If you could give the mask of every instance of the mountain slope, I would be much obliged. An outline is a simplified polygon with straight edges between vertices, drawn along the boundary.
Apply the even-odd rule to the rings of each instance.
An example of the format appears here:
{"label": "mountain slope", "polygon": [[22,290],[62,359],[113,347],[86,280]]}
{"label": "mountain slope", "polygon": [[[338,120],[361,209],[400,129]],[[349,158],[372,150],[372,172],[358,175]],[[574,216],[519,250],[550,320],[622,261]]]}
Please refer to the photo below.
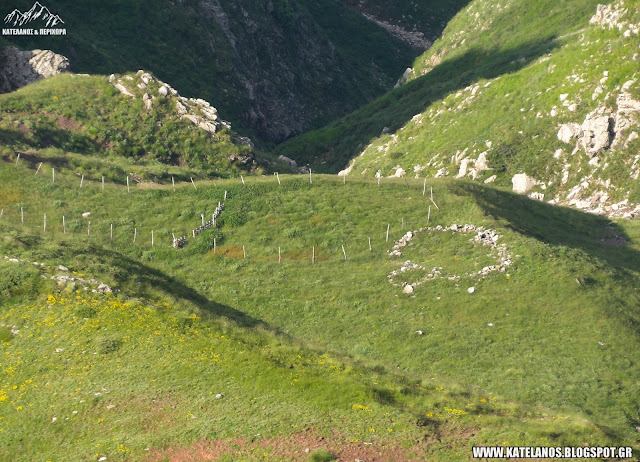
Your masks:
{"label": "mountain slope", "polygon": [[[24,165],[1,162],[1,249],[2,301],[0,312],[9,371],[0,377],[2,426],[9,452],[28,441],[33,455],[51,457],[62,444],[76,458],[127,453],[128,459],[145,459],[147,447],[155,454],[246,454],[255,446],[265,450],[246,457],[303,460],[323,441],[354,459],[368,457],[369,442],[391,460],[435,460],[468,459],[471,445],[637,445],[638,363],[630,353],[638,349],[638,224],[616,222],[466,182],[438,180],[431,183],[440,211],[432,209],[428,226],[421,180],[387,180],[381,185],[314,175],[313,183],[294,177],[218,181],[185,187],[142,190],[90,182],[79,190],[75,176],[62,174],[55,184]],[[184,249],[171,249],[171,233],[186,234],[226,195],[225,208],[216,227],[189,239]],[[496,257],[493,247],[474,238],[494,230],[512,260],[503,271],[483,271]],[[426,271],[411,265],[440,269],[441,277],[425,278]],[[395,242],[405,241],[400,258],[389,254]],[[105,282],[116,295],[93,294]],[[402,281],[413,284],[413,293],[403,293]],[[46,232],[42,230],[44,212],[49,220]],[[474,225],[470,234],[461,224]],[[384,238],[390,222],[390,242]]]}
{"label": "mountain slope", "polygon": [[0,153],[4,158],[17,160],[19,154],[24,161],[37,165],[41,161],[58,168],[58,173],[69,170],[96,180],[105,175],[107,180],[122,183],[127,175],[134,172],[142,179],[156,181],[171,181],[171,177],[232,176],[258,169],[260,160],[256,160],[250,140],[239,136],[231,130],[230,124],[217,115],[217,110],[204,100],[182,97],[169,85],[140,70],[140,73],[107,77],[70,74],[57,75],[26,86],[16,92],[0,95]]}
{"label": "mountain slope", "polygon": [[[416,55],[412,49],[337,0],[277,0],[268,2],[201,0],[146,2],[131,0],[116,3],[94,2],[89,6],[68,0],[57,1],[55,11],[65,22],[68,35],[57,37],[3,37],[0,41],[24,49],[50,49],[69,58],[74,72],[95,74],[124,73],[145,69],[173,84],[180,93],[194,95],[216,102],[219,108],[238,129],[251,130],[252,136],[270,140],[282,140],[317,123],[328,120],[353,109],[389,88]],[[31,3],[24,1],[15,5],[22,11],[29,9]]]}
{"label": "mountain slope", "polygon": [[[610,212],[614,203],[627,199],[637,202],[639,198],[635,179],[638,123],[637,49],[639,44],[637,3],[632,1],[596,10],[596,2],[556,3],[513,1],[498,5],[476,0],[452,20],[441,39],[417,61],[407,84],[324,129],[299,137],[279,147],[278,153],[314,162],[317,170],[336,171],[345,167],[349,158],[357,157],[352,163],[353,174],[374,175],[408,174],[422,176],[470,176],[508,186],[516,173],[532,176],[527,192],[559,202],[572,202],[588,209]],[[597,119],[605,122],[599,130],[595,125]],[[390,134],[379,136],[385,126]]]}
{"label": "mountain slope", "polygon": [[468,0],[459,0],[444,2],[434,0],[415,2],[404,0],[389,0],[382,2],[378,0],[341,0],[344,4],[348,5],[379,24],[393,35],[409,43],[416,48],[422,50],[429,48],[434,41],[439,38],[450,19],[470,1]]}

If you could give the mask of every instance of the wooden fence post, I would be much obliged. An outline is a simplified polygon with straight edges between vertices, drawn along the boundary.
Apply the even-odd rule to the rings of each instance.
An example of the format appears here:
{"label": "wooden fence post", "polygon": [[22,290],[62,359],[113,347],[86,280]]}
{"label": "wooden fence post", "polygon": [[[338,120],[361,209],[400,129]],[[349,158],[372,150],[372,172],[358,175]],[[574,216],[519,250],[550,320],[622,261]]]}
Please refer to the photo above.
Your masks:
{"label": "wooden fence post", "polygon": [[172,186],[174,193],[175,191],[175,183],[173,175],[171,178],[172,178]]}
{"label": "wooden fence post", "polygon": [[83,185],[84,175],[81,176],[80,188],[82,188]]}
{"label": "wooden fence post", "polygon": [[40,162],[40,163],[36,171],[35,175],[37,175],[39,171],[42,166],[43,162]]}
{"label": "wooden fence post", "polygon": [[192,177],[190,177],[192,184],[194,186],[194,190],[195,188],[197,191],[197,188],[194,181]]}
{"label": "wooden fence post", "polygon": [[345,245],[342,245],[342,249],[344,256],[346,262],[347,260],[346,252],[344,246]]}
{"label": "wooden fence post", "polygon": [[389,236],[389,234],[390,224],[388,224],[386,236],[386,242],[388,242]]}
{"label": "wooden fence post", "polygon": [[129,177],[127,174],[126,180],[128,193],[130,193]]}
{"label": "wooden fence post", "polygon": [[111,222],[110,227],[110,238],[112,241],[113,237],[113,225]]}
{"label": "wooden fence post", "polygon": [[24,216],[23,207],[21,207],[21,223],[24,224]]}
{"label": "wooden fence post", "polygon": [[44,219],[43,232],[46,232],[47,219],[46,214],[45,212],[44,215]]}
{"label": "wooden fence post", "polygon": [[278,172],[276,172],[276,175],[279,186],[281,183],[280,181]]}
{"label": "wooden fence post", "polygon": [[63,218],[63,234],[66,234],[66,225],[65,216],[61,217]]}

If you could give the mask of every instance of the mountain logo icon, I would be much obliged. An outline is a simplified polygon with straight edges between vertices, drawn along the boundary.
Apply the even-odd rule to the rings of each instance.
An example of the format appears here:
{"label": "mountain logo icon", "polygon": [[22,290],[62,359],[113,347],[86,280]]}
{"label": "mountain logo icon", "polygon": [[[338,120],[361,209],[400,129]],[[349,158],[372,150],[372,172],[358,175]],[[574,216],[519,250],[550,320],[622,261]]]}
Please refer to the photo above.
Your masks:
{"label": "mountain logo icon", "polygon": [[36,1],[31,8],[27,12],[23,13],[17,9],[15,9],[10,13],[5,16],[4,21],[7,24],[13,26],[22,26],[36,20],[40,20],[45,22],[46,27],[52,27],[65,22],[58,15],[51,13],[49,9]]}

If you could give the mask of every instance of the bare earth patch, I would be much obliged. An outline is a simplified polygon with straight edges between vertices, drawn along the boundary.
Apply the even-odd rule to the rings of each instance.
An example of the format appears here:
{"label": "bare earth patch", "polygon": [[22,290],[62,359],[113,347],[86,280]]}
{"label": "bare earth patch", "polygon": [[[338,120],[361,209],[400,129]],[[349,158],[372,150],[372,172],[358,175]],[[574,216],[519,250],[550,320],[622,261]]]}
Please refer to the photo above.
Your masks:
{"label": "bare earth patch", "polygon": [[312,453],[323,448],[335,455],[339,461],[352,461],[359,460],[371,462],[419,461],[424,460],[424,456],[417,445],[411,448],[402,448],[393,444],[386,444],[379,442],[367,442],[352,440],[348,440],[336,431],[330,438],[325,438],[312,429],[287,436],[268,438],[253,442],[247,442],[245,438],[233,440],[205,440],[195,443],[189,447],[181,447],[167,448],[163,450],[153,450],[148,460],[153,461],[168,460],[174,462],[199,461],[216,461],[224,456],[264,458],[266,453],[271,458],[290,461],[308,461]]}

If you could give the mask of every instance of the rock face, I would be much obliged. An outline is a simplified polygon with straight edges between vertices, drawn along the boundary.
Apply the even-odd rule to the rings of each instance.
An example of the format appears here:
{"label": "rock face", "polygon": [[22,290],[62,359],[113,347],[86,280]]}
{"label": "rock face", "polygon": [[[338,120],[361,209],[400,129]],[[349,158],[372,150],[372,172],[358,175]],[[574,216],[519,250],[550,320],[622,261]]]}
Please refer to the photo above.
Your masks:
{"label": "rock face", "polygon": [[604,150],[609,148],[613,132],[613,119],[607,116],[599,116],[592,113],[587,116],[582,126],[582,132],[580,138],[581,145],[589,157],[595,157]]}
{"label": "rock face", "polygon": [[[138,81],[128,76],[118,78],[114,75],[109,76],[109,81],[123,96],[137,98],[135,87],[146,92],[141,97],[146,112],[153,110],[155,98],[174,100],[176,111],[180,119],[188,120],[201,129],[213,135],[222,127],[231,128],[229,123],[219,118],[217,109],[205,100],[180,96],[178,92],[168,84],[157,79],[148,72],[141,70],[136,73]],[[242,138],[242,144],[253,145],[249,139]],[[155,92],[149,91],[150,85],[154,85],[158,88]]]}
{"label": "rock face", "polygon": [[5,93],[13,91],[37,80],[62,73],[69,70],[69,62],[67,58],[48,50],[41,50],[21,51],[13,47],[8,47],[0,50],[0,93]]}
{"label": "rock face", "polygon": [[558,139],[564,143],[571,144],[576,140],[577,144],[576,148],[582,149],[588,157],[593,159],[607,149],[614,148],[619,144],[624,143],[623,139],[627,131],[637,125],[640,111],[640,101],[634,100],[628,90],[635,84],[635,80],[629,80],[623,84],[616,99],[616,109],[601,105],[586,116],[583,124],[571,123],[561,125],[557,135]]}
{"label": "rock face", "polygon": [[513,190],[514,192],[522,194],[526,193],[539,183],[537,180],[525,174],[517,174],[512,178]]}

